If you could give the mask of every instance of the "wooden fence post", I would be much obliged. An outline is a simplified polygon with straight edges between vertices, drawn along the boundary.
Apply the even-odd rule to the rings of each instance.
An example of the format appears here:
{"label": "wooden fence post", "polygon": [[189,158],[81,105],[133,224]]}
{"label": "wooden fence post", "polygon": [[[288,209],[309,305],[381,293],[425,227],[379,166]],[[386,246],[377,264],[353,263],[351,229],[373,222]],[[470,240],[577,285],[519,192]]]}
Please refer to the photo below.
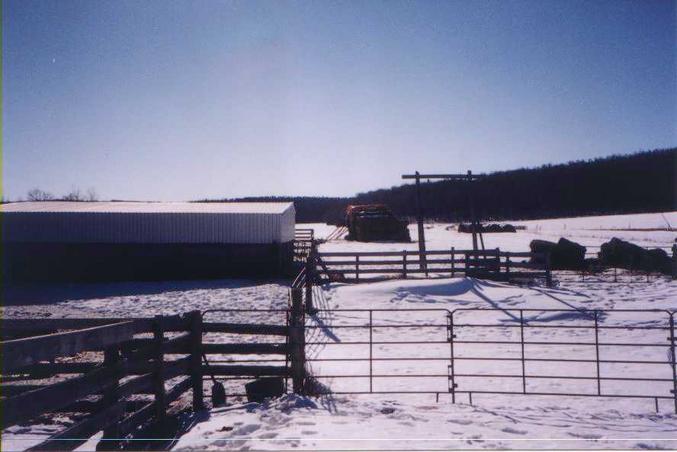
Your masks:
{"label": "wooden fence post", "polygon": [[451,277],[453,278],[455,275],[455,248],[453,247],[451,247]]}
{"label": "wooden fence post", "polygon": [[673,244],[672,249],[673,256],[672,257],[672,279],[677,279],[677,244]]}
{"label": "wooden fence post", "polygon": [[469,258],[469,254],[467,251],[464,256],[464,261],[465,259],[464,266],[465,266],[464,271],[464,276],[468,277],[470,272]]}
{"label": "wooden fence post", "polygon": [[407,251],[405,250],[403,250],[403,275],[404,279],[407,279],[408,275],[407,274]]}
{"label": "wooden fence post", "polygon": [[510,282],[510,256],[509,251],[506,255],[506,278],[507,282]]}
{"label": "wooden fence post", "polygon": [[166,417],[166,394],[164,382],[164,355],[163,346],[164,338],[163,317],[160,315],[154,317],[153,328],[153,341],[155,349],[154,358],[154,380],[153,384],[156,418],[157,424],[161,426],[165,425]]}
{"label": "wooden fence post", "polygon": [[204,401],[202,371],[201,367],[202,357],[202,317],[200,311],[196,310],[188,313],[188,318],[190,323],[191,341],[191,364],[190,368],[193,396],[193,410],[196,412],[205,408]]}
{"label": "wooden fence post", "polygon": [[294,393],[301,394],[304,392],[305,366],[305,320],[304,316],[301,289],[297,288],[291,288],[291,298],[292,304],[291,309],[289,334],[290,350],[291,372]]}
{"label": "wooden fence post", "polygon": [[313,285],[315,276],[314,271],[314,266],[313,262],[314,258],[312,251],[311,251],[306,262],[305,271],[306,276],[305,281],[305,308],[307,313],[311,314],[315,313],[315,309],[313,303]]}
{"label": "wooden fence post", "polygon": [[500,256],[500,249],[498,246],[496,249],[496,258],[494,262],[495,262],[495,270],[498,278],[499,277],[500,279],[500,269],[501,265]]}
{"label": "wooden fence post", "polygon": [[357,255],[355,256],[356,262],[355,260],[356,274],[356,281],[359,282],[359,264],[360,260],[359,255]]}
{"label": "wooden fence post", "polygon": [[[103,431],[102,441],[96,446],[97,450],[114,450],[119,449],[116,439],[120,438],[119,425],[119,419],[107,427]],[[101,409],[103,410],[118,403],[119,399],[119,379],[105,391],[103,392],[102,403]],[[119,345],[116,345],[105,348],[103,366],[114,366],[122,360],[119,351]]]}

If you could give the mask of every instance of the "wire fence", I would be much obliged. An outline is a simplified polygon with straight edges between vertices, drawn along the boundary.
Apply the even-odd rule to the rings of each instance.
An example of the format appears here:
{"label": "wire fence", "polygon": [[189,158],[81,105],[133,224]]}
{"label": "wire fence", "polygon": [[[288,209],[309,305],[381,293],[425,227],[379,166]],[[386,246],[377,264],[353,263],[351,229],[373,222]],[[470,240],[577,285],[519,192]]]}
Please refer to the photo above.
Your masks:
{"label": "wire fence", "polygon": [[306,325],[306,347],[321,347],[320,352],[305,356],[314,369],[312,377],[330,387],[333,394],[450,394],[453,403],[461,393],[472,403],[472,394],[508,394],[653,399],[658,410],[660,400],[671,400],[677,414],[674,312],[659,310],[498,309],[460,308],[452,311],[442,309],[334,309],[330,340],[311,339],[314,330],[327,328],[308,315]]}

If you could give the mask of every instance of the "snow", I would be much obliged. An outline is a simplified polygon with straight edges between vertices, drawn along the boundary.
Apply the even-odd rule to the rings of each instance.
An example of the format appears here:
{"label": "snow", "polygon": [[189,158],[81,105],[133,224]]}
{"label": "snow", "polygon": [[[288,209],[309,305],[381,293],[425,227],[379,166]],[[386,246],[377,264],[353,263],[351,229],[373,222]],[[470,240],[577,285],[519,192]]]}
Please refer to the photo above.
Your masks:
{"label": "snow", "polygon": [[[519,333],[519,310],[534,325],[567,326],[563,328],[530,328],[524,338],[544,344],[527,346],[526,357],[594,359],[594,347],[580,345],[554,347],[548,343],[560,341],[591,342],[593,330],[576,328],[594,323],[593,309],[617,311],[599,314],[599,325],[625,327],[663,327],[668,319],[664,311],[677,309],[677,285],[667,278],[624,275],[614,284],[607,278],[590,279],[569,273],[557,273],[557,287],[523,286],[464,278],[394,280],[358,285],[331,283],[316,291],[317,306],[330,309],[308,318],[307,357],[313,359],[360,358],[357,362],[310,361],[313,375],[369,375],[369,345],[348,343],[368,340],[369,329],[346,327],[369,324],[369,312],[362,309],[372,309],[372,324],[396,328],[372,328],[373,341],[417,340],[428,344],[373,345],[373,357],[413,357],[431,359],[411,361],[373,361],[373,375],[392,373],[409,377],[373,379],[373,390],[422,390],[430,394],[340,394],[344,391],[369,391],[369,378],[319,378],[334,394],[312,397],[290,395],[261,404],[247,403],[241,398],[229,397],[229,405],[188,416],[193,427],[181,437],[173,449],[340,450],[387,449],[526,448],[594,449],[605,448],[677,448],[677,417],[672,399],[660,399],[657,413],[652,398],[630,398],[473,394],[471,406],[467,392],[489,385],[499,389],[520,390],[522,379],[456,378],[459,393],[455,404],[447,390],[449,355],[446,326],[448,312],[453,310],[456,324],[490,323],[502,326],[486,329],[456,327],[457,340],[515,339]],[[177,313],[195,309],[276,309],[286,307],[288,281],[227,280],[156,283],[127,283],[15,288],[5,294],[4,317],[48,316],[71,317],[94,316],[147,316]],[[666,227],[662,214],[518,222],[527,228],[514,234],[484,234],[487,247],[524,252],[533,238],[557,240],[561,235],[593,247],[615,236],[648,246],[671,247],[677,233],[668,231],[616,231],[611,228],[641,229]],[[601,347],[601,359],[658,361],[656,365],[604,364],[602,375],[672,379],[666,348],[640,344],[666,343],[666,330],[632,329],[600,330],[600,342],[624,340],[638,345],[634,347]],[[470,248],[470,235],[457,233],[449,224],[426,223],[427,249]],[[37,443],[52,431],[55,426],[35,425],[12,428],[3,433],[2,450],[17,450]],[[596,373],[591,363],[527,362],[528,375],[590,376]],[[602,382],[606,394],[670,395],[671,382]],[[519,357],[519,346],[500,344],[457,344],[455,357]],[[520,361],[490,362],[456,359],[456,373],[521,373]],[[529,390],[596,393],[595,380],[528,380]],[[416,243],[356,243],[340,239],[321,244],[322,251],[418,249]],[[215,313],[209,319],[222,318],[275,323],[271,313]],[[317,238],[326,237],[335,227],[323,225],[296,225],[314,227]],[[677,225],[677,211],[664,214],[671,226]],[[623,313],[622,309],[653,309],[648,313]],[[90,441],[80,449],[90,451],[96,441]],[[205,341],[234,339],[207,336]],[[440,377],[411,377],[423,373]],[[477,312],[475,308],[496,310]]]}
{"label": "snow", "polygon": [[[535,239],[557,241],[561,237],[568,238],[588,247],[588,254],[596,253],[600,245],[614,237],[629,241],[645,247],[661,247],[670,250],[677,237],[677,231],[631,230],[625,229],[648,229],[677,227],[677,212],[627,215],[522,221],[509,222],[517,226],[524,226],[526,230],[519,230],[515,233],[483,233],[485,246],[490,249],[499,248],[504,251],[522,252],[529,250],[529,243]],[[472,234],[457,232],[454,224],[426,222],[424,226],[427,250],[449,249],[453,246],[457,249],[472,249]],[[321,245],[319,250],[324,252],[339,251],[386,251],[418,250],[416,224],[410,224],[409,229],[412,243],[374,243],[352,242],[344,240],[334,240]],[[297,227],[306,227],[315,228],[317,238],[326,237],[335,227],[318,224],[298,224]]]}
{"label": "snow", "polygon": [[262,405],[249,404],[212,411],[210,419],[199,424],[179,441],[174,450],[212,449],[263,450],[297,449],[310,450],[438,450],[479,448],[498,449],[511,448],[526,449],[561,448],[568,449],[591,448],[646,448],[669,447],[674,444],[677,421],[674,416],[663,414],[632,415],[614,410],[589,410],[589,406],[562,407],[561,399],[542,399],[538,402],[529,398],[500,401],[485,400],[474,406],[441,400],[437,404],[433,396],[339,396],[321,400],[291,395]]}

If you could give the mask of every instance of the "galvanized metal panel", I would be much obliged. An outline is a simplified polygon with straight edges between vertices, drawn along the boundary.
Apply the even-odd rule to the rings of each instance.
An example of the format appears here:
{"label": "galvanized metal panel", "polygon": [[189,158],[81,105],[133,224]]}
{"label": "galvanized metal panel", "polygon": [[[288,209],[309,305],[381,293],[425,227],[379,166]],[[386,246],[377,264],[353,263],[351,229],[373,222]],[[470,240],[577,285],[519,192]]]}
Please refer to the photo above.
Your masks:
{"label": "galvanized metal panel", "polygon": [[[293,240],[295,209],[292,203],[257,206],[253,203],[214,203],[211,209],[201,206],[196,209],[192,207],[193,203],[174,203],[170,206],[162,206],[158,203],[119,203],[126,206],[106,206],[102,203],[91,203],[98,205],[87,209],[87,203],[17,203],[4,206],[2,210],[3,240],[14,242],[133,243],[283,243]],[[23,209],[15,204],[26,204]],[[146,211],[140,208],[142,204],[146,206]],[[61,204],[53,208],[51,204]]]}

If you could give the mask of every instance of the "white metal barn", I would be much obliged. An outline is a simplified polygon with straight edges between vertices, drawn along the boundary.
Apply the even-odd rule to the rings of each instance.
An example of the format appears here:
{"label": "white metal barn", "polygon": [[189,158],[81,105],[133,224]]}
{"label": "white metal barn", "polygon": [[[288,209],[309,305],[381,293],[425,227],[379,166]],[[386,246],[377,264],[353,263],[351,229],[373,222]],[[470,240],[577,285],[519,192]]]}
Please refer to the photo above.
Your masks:
{"label": "white metal barn", "polygon": [[24,202],[1,205],[5,277],[10,280],[118,280],[203,278],[246,275],[251,276],[275,274],[285,270],[292,258],[295,223],[294,203],[210,203],[164,202]]}

